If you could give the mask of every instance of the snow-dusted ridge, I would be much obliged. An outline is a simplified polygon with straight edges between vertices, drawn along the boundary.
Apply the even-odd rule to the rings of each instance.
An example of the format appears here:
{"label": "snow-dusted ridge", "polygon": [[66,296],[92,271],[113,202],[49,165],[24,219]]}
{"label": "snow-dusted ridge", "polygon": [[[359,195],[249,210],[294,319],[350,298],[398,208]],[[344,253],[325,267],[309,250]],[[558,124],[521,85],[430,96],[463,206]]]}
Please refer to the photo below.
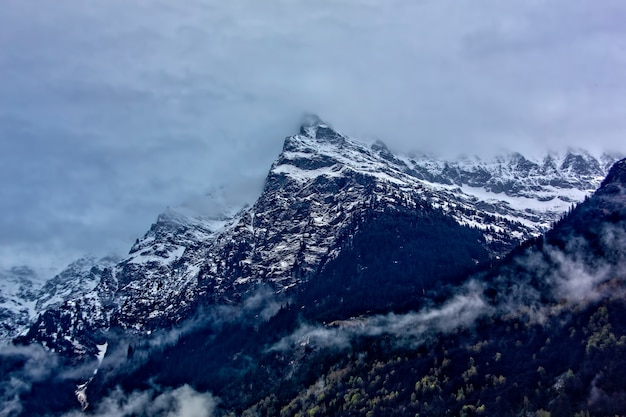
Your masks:
{"label": "snow-dusted ridge", "polygon": [[[172,326],[191,316],[203,304],[239,304],[246,293],[262,284],[278,294],[288,293],[307,280],[320,265],[337,255],[341,249],[339,237],[352,235],[364,213],[400,207],[410,210],[425,206],[439,210],[462,224],[480,229],[485,239],[485,247],[493,257],[502,255],[523,240],[542,233],[571,206],[595,190],[606,174],[609,155],[601,161],[583,152],[548,155],[543,160],[530,160],[519,154],[504,155],[489,159],[463,158],[448,161],[424,155],[395,155],[381,142],[366,144],[342,134],[317,118],[309,118],[297,134],[286,139],[281,153],[271,167],[262,193],[254,204],[213,218],[199,216],[182,210],[168,210],[160,216],[143,238],[137,241],[126,258],[94,275],[95,281],[84,280],[78,292],[63,290],[41,302],[41,306],[47,306],[21,341],[42,343],[53,349],[73,355],[96,355],[105,340],[104,334],[111,326],[140,334],[148,334],[155,329]],[[82,274],[76,271],[76,283]]]}
{"label": "snow-dusted ridge", "polygon": [[[537,235],[546,229],[574,204],[581,201],[598,187],[612,163],[619,159],[619,155],[604,154],[598,159],[583,150],[571,150],[560,154],[552,152],[540,159],[528,159],[519,153],[500,155],[487,159],[463,156],[448,161],[428,154],[394,155],[379,141],[367,145],[340,134],[318,119],[312,119],[312,124],[303,126],[299,135],[287,139],[283,153],[269,174],[285,175],[297,181],[306,182],[319,176],[339,177],[348,170],[395,184],[405,189],[431,191],[442,195],[430,195],[435,205],[449,211],[460,223],[485,228],[493,225],[454,213],[455,204],[482,205],[487,212],[523,224],[532,235]],[[526,233],[518,237],[530,237]],[[457,198],[450,198],[452,193]]]}
{"label": "snow-dusted ridge", "polygon": [[50,309],[56,308],[67,302],[77,299],[92,293],[101,280],[103,272],[108,268],[113,268],[120,260],[111,256],[98,259],[89,255],[73,262],[64,270],[47,281],[42,281],[35,271],[27,267],[17,267],[0,273],[0,344],[5,343],[20,334],[26,332],[38,315]]}

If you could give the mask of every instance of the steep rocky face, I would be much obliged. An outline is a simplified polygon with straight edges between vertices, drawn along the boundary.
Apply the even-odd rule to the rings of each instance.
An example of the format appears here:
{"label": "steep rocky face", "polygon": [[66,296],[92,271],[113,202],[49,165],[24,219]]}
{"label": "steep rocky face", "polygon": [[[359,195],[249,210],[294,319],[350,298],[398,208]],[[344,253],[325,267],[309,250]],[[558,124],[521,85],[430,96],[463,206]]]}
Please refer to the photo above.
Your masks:
{"label": "steep rocky face", "polygon": [[23,329],[27,328],[31,321],[37,297],[36,290],[36,283],[38,279],[35,271],[27,267],[14,267],[7,271],[0,272],[0,342],[9,340],[14,337]]}
{"label": "steep rocky face", "polygon": [[86,257],[78,260],[69,265],[66,269],[44,284],[42,288],[38,291],[36,307],[36,311],[44,311],[57,306],[68,300],[78,298],[93,291],[97,287],[101,280],[105,270],[109,269],[116,265],[119,259],[112,257],[108,257],[97,259],[90,257]]}
{"label": "steep rocky face", "polygon": [[81,293],[63,292],[70,298],[61,303],[41,302],[48,307],[21,342],[44,342],[52,348],[71,355],[94,354],[105,336],[104,332],[112,326],[143,334],[178,323],[192,315],[202,304],[238,304],[245,294],[261,285],[269,287],[274,293],[286,295],[311,278],[317,270],[337,256],[341,248],[340,240],[355,233],[368,213],[397,209],[416,213],[426,207],[452,219],[460,225],[477,229],[483,237],[477,243],[493,257],[502,255],[524,240],[542,233],[575,202],[580,201],[600,184],[604,174],[602,165],[589,155],[570,153],[562,157],[549,156],[540,164],[516,154],[487,161],[466,158],[448,163],[435,158],[395,155],[380,142],[368,145],[344,136],[319,120],[312,120],[301,127],[299,134],[287,138],[282,152],[271,168],[262,193],[255,204],[223,218],[204,218],[185,215],[175,210],[164,213],[140,241],[136,243],[125,260],[92,276],[99,282],[81,286],[90,290]]}

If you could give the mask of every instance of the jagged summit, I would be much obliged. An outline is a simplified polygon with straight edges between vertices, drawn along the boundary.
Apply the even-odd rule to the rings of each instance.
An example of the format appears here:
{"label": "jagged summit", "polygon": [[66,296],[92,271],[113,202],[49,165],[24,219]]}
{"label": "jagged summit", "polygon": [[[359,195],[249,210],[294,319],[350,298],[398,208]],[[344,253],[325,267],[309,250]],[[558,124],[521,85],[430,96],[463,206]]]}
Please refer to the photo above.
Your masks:
{"label": "jagged summit", "polygon": [[329,124],[325,122],[316,115],[305,115],[305,117],[299,131],[301,137],[313,139],[320,142],[326,142],[341,146],[341,145],[345,144],[345,137],[340,133],[333,129]]}
{"label": "jagged summit", "polygon": [[[558,201],[568,204],[578,201],[595,190],[604,177],[609,165],[618,158],[606,154],[599,160],[583,150],[570,150],[561,154],[552,152],[541,158],[528,158],[517,152],[498,155],[487,160],[476,156],[462,156],[455,159],[444,159],[425,154],[393,154],[380,139],[372,144],[366,144],[340,134],[316,117],[312,122],[303,126],[300,134],[288,137],[282,153],[272,167],[268,183],[271,188],[274,179],[287,176],[300,181],[319,176],[330,177],[346,170],[376,176],[385,176],[392,181],[399,181],[411,186],[427,183],[439,186],[459,186],[463,192],[475,195],[478,189],[491,194],[498,200],[508,197],[533,199],[543,202],[552,201],[558,205]],[[564,207],[553,206],[550,210],[562,211]]]}
{"label": "jagged summit", "polygon": [[582,151],[576,152],[570,149],[565,155],[561,163],[560,169],[577,174],[588,175],[603,175],[603,171],[599,162],[586,151]]}
{"label": "jagged summit", "polygon": [[604,152],[599,156],[599,160],[602,165],[602,167],[605,171],[609,171],[613,164],[617,161],[622,159],[626,157],[626,155],[622,153],[618,152]]}
{"label": "jagged summit", "polygon": [[300,134],[306,136],[311,137],[315,137],[315,129],[320,128],[318,127],[330,128],[330,125],[321,119],[318,115],[310,113],[305,115],[302,120],[301,125],[299,130]]}

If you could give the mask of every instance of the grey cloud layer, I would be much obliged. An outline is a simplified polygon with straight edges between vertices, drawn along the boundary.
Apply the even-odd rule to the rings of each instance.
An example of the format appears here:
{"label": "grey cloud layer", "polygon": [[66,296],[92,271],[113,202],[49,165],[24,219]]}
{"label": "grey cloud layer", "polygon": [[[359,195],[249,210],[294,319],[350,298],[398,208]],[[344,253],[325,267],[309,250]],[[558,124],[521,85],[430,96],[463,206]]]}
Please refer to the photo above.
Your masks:
{"label": "grey cloud layer", "polygon": [[324,0],[313,2],[278,0],[272,2],[191,0],[174,4],[165,0],[101,1],[6,0],[0,19],[0,236],[0,254],[5,262],[37,247],[40,253],[125,250],[165,206],[184,202],[224,183],[237,204],[252,199],[261,187],[263,178],[284,137],[293,132],[302,113],[315,111],[349,134],[379,136],[396,148],[453,152],[478,151],[501,146],[530,151],[545,147],[582,146],[618,148],[626,125],[624,56],[626,3],[608,0],[600,6],[584,1],[519,2],[425,1]]}

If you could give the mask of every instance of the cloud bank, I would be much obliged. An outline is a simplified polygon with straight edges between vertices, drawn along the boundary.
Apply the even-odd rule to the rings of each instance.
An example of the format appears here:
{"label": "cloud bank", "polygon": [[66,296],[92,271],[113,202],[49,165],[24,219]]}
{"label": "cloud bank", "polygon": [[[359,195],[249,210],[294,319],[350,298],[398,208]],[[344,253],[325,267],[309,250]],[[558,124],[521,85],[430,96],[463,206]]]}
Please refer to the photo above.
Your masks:
{"label": "cloud bank", "polygon": [[[113,390],[106,398],[88,398],[85,389],[91,382],[96,372],[101,371],[104,379],[113,378],[120,369],[128,372],[141,366],[154,352],[176,344],[181,338],[200,329],[211,329],[219,333],[226,325],[238,324],[257,326],[273,317],[287,300],[278,298],[269,288],[261,287],[246,296],[241,305],[219,305],[207,307],[177,327],[161,330],[144,337],[121,336],[112,332],[106,335],[108,342],[102,362],[94,358],[70,365],[55,353],[37,344],[24,346],[0,345],[0,362],[3,366],[0,370],[0,417],[19,415],[24,409],[23,396],[31,392],[35,383],[54,379],[68,383],[81,384],[76,392],[77,397],[76,408],[94,403],[94,407],[86,412],[76,411],[68,413],[63,417],[78,417],[86,415],[105,416],[132,416],[211,417],[219,400],[208,393],[199,393],[186,384],[173,390],[156,387],[151,390],[124,394],[120,389]],[[132,361],[128,359],[130,345],[134,348]]]}
{"label": "cloud bank", "polygon": [[93,412],[71,412],[64,415],[64,417],[81,417],[85,416],[106,417],[153,417],[157,416],[170,417],[213,417],[217,401],[211,394],[199,393],[187,384],[178,388],[166,391],[157,395],[152,391],[135,392],[128,395],[123,393],[120,389],[115,390],[108,396],[100,401]]}
{"label": "cloud bank", "polygon": [[621,0],[605,0],[601,7],[582,0],[525,1],[516,3],[459,1],[365,0],[275,1],[271,2],[196,0],[174,3],[163,0],[56,1],[6,0],[0,20],[0,251],[3,264],[33,262],[32,253],[54,259],[86,252],[125,251],[166,206],[193,200],[223,185],[233,205],[254,199],[285,135],[293,133],[302,114],[316,112],[348,134],[380,137],[396,149],[481,152],[498,146],[530,152],[573,145],[598,148],[619,148],[626,125],[626,76],[624,72],[626,31],[622,21],[626,6]]}

